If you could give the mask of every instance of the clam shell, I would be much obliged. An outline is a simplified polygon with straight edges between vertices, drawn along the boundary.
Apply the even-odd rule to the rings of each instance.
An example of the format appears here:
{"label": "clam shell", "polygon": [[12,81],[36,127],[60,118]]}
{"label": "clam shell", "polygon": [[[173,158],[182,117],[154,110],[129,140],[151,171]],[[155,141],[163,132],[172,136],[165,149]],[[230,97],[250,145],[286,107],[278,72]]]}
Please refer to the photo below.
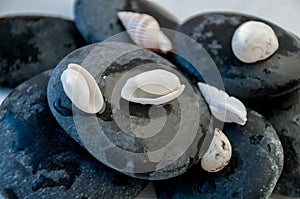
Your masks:
{"label": "clam shell", "polygon": [[121,91],[121,96],[125,99],[132,102],[143,104],[150,104],[157,105],[166,103],[178,97],[184,90],[185,86],[180,84],[179,78],[174,74],[165,70],[157,69],[158,70],[153,70],[145,72],[128,79]]}
{"label": "clam shell", "polygon": [[83,111],[87,113],[96,113],[100,111],[103,107],[104,103],[103,97],[99,87],[97,83],[91,74],[85,69],[81,66],[77,64],[69,64],[67,69],[62,73],[61,78],[62,85],[65,92],[68,97],[76,107]]}
{"label": "clam shell", "polygon": [[233,123],[233,122],[244,126],[247,120],[247,111],[245,107],[242,102],[234,97],[229,96],[227,93],[212,86],[201,82],[199,82],[198,85],[199,88],[206,101],[208,104],[212,114],[219,120],[224,122]]}
{"label": "clam shell", "polygon": [[232,148],[230,143],[228,139],[224,133],[220,130],[216,128],[214,132],[214,136],[212,141],[207,152],[204,155],[201,160],[201,165],[203,169],[209,172],[217,172],[223,169],[229,162],[231,158],[232,154]]}
{"label": "clam shell", "polygon": [[171,50],[172,50],[172,46],[171,42],[167,37],[160,29],[159,22],[151,16],[147,14],[143,14],[121,11],[123,12],[118,12],[118,16],[134,43],[144,48],[146,48],[156,50],[165,53]]}
{"label": "clam shell", "polygon": [[233,52],[237,58],[243,62],[248,63],[253,63],[262,60],[266,59],[276,52],[279,47],[278,39],[272,28],[268,25],[264,23],[256,21],[248,21],[239,26],[235,32],[232,39],[232,48]]}

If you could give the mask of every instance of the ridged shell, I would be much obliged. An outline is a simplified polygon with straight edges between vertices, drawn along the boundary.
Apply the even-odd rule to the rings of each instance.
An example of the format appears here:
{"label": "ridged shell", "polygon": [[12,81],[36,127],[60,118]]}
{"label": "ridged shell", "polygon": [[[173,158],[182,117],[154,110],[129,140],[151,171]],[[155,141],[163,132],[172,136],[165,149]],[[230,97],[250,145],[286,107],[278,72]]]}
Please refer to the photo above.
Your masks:
{"label": "ridged shell", "polygon": [[243,125],[246,123],[247,119],[247,111],[245,107],[241,101],[233,97],[230,97],[227,93],[212,86],[201,82],[199,82],[198,85],[199,88],[206,101],[208,104],[212,114],[219,120],[225,122],[231,123],[233,122],[238,124]]}
{"label": "ridged shell", "polygon": [[147,14],[143,14],[121,11],[123,12],[118,12],[118,16],[134,43],[144,48],[156,50],[165,53],[171,50],[172,50],[172,46],[171,42],[167,37],[160,29],[159,23],[151,16]]}
{"label": "ridged shell", "polygon": [[166,103],[178,97],[184,90],[185,86],[180,84],[179,78],[174,74],[165,70],[157,69],[158,70],[153,70],[142,73],[131,78],[127,80],[124,86],[121,91],[121,96],[125,99],[132,102],[143,104],[150,104],[157,105]]}
{"label": "ridged shell", "polygon": [[243,62],[248,63],[253,63],[262,60],[266,59],[276,52],[279,46],[278,39],[272,28],[268,25],[264,23],[256,21],[248,21],[239,26],[235,32],[232,39],[232,48],[233,52],[237,58]]}
{"label": "ridged shell", "polygon": [[201,160],[201,165],[203,169],[209,172],[217,172],[223,169],[229,162],[231,158],[232,154],[232,148],[230,143],[228,139],[224,133],[220,130],[216,128],[214,132],[214,136],[212,141],[207,152],[204,155]]}
{"label": "ridged shell", "polygon": [[100,111],[103,107],[104,103],[103,97],[99,87],[97,83],[93,77],[86,69],[81,66],[77,64],[69,64],[67,69],[62,73],[61,78],[62,85],[65,92],[68,97],[76,107],[83,111],[87,113],[96,113]]}

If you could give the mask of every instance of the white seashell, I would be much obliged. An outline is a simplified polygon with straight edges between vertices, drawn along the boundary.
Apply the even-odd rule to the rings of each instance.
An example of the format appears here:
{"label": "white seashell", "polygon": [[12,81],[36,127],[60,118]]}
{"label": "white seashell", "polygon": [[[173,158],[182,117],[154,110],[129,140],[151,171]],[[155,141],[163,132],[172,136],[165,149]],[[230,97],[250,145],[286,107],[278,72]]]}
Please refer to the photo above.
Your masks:
{"label": "white seashell", "polygon": [[158,50],[164,53],[168,52],[168,51],[172,50],[172,46],[171,42],[167,37],[160,29],[159,23],[151,16],[146,14],[142,14],[122,11],[123,12],[118,12],[118,16],[123,24],[134,43],[144,48],[152,49],[154,50]]}
{"label": "white seashell", "polygon": [[153,70],[145,72],[128,79],[121,91],[121,96],[125,99],[132,102],[143,104],[149,104],[158,105],[166,103],[176,98],[184,91],[185,85],[181,85],[178,77],[172,73],[161,69],[156,69],[158,70]]}
{"label": "white seashell", "polygon": [[84,68],[79,65],[75,64],[69,64],[67,69],[62,73],[61,78],[63,88],[66,94],[75,106],[81,110],[88,113],[96,113],[100,111],[103,107],[104,103],[103,97],[99,87],[97,83],[91,74]]}
{"label": "white seashell", "polygon": [[273,30],[270,26],[264,23],[256,21],[248,21],[239,26],[235,32],[232,39],[232,48],[233,52],[237,58],[243,62],[248,63],[253,63],[262,60],[266,59],[272,55],[278,49],[279,45],[278,39]]}
{"label": "white seashell", "polygon": [[247,112],[245,107],[242,102],[237,99],[233,97],[230,97],[227,93],[212,86],[201,82],[198,82],[198,86],[201,92],[209,106],[210,109],[213,115],[219,120],[225,122],[231,123],[233,122],[238,124],[243,125],[246,123],[247,119]]}
{"label": "white seashell", "polygon": [[229,162],[231,158],[232,154],[232,148],[230,143],[228,139],[224,133],[220,130],[216,128],[214,132],[214,136],[212,141],[207,152],[204,155],[201,160],[201,165],[203,169],[209,172],[217,172],[223,169]]}

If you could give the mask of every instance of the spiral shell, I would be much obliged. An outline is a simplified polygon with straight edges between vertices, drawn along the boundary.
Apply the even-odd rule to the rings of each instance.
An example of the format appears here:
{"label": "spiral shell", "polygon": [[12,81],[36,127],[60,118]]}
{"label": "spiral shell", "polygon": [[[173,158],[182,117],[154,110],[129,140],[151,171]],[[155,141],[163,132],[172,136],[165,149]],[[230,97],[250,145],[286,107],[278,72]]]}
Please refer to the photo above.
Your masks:
{"label": "spiral shell", "polygon": [[264,23],[256,21],[248,21],[239,26],[235,32],[232,39],[232,48],[233,52],[237,58],[243,62],[248,63],[253,63],[262,60],[266,59],[276,52],[279,47],[278,39],[273,30],[270,26]]}
{"label": "spiral shell", "polygon": [[172,50],[172,46],[171,42],[167,37],[160,29],[159,22],[151,16],[146,14],[142,14],[122,11],[123,12],[118,12],[118,16],[134,43],[144,48],[151,49],[165,53],[171,50]]}
{"label": "spiral shell", "polygon": [[185,86],[181,84],[179,78],[174,74],[165,70],[157,69],[158,70],[153,70],[145,72],[128,79],[121,91],[121,96],[125,99],[132,102],[143,104],[149,104],[158,105],[166,103],[176,98],[181,95],[184,90]]}
{"label": "spiral shell", "polygon": [[62,73],[61,78],[62,85],[65,92],[68,97],[76,107],[83,111],[87,113],[96,113],[100,111],[103,107],[104,103],[103,97],[99,87],[97,83],[93,77],[86,69],[81,66],[77,64],[69,64],[67,69]]}
{"label": "spiral shell", "polygon": [[211,113],[219,120],[225,122],[231,123],[233,122],[244,126],[247,120],[247,111],[243,103],[239,100],[233,97],[228,95],[227,93],[212,86],[201,82],[200,83],[199,81],[198,86],[201,92],[209,106]]}
{"label": "spiral shell", "polygon": [[223,169],[229,162],[231,158],[232,154],[232,148],[230,143],[228,139],[224,133],[220,130],[216,128],[214,132],[214,136],[212,141],[207,152],[204,155],[201,160],[201,165],[203,169],[209,172],[217,172]]}

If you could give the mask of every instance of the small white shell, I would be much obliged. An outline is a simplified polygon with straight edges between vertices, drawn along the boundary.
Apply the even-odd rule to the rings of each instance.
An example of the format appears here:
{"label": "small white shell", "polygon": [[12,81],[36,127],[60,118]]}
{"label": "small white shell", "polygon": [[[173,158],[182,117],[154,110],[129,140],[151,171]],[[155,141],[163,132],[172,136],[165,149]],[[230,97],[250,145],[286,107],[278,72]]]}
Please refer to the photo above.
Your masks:
{"label": "small white shell", "polygon": [[142,14],[122,11],[123,12],[118,12],[118,16],[134,43],[144,48],[146,48],[160,51],[164,53],[168,52],[168,51],[172,50],[172,46],[171,42],[166,36],[160,29],[160,27],[157,21],[151,16],[146,14]]}
{"label": "small white shell", "polygon": [[253,63],[262,60],[266,59],[272,55],[278,49],[279,45],[278,39],[273,30],[270,26],[264,23],[255,21],[248,21],[239,26],[235,32],[232,39],[232,48],[233,52],[237,58],[243,62],[248,63]]}
{"label": "small white shell", "polygon": [[219,120],[225,122],[231,123],[233,122],[238,124],[243,125],[246,123],[247,119],[247,111],[245,107],[242,102],[237,99],[233,97],[230,97],[227,93],[212,86],[201,82],[198,82],[198,86],[201,92],[205,99],[208,104],[212,114]]}
{"label": "small white shell", "polygon": [[232,154],[232,148],[230,143],[228,139],[224,133],[220,130],[216,128],[214,132],[214,136],[212,141],[207,152],[204,155],[201,160],[201,165],[203,169],[209,172],[217,172],[223,169],[229,162],[231,158]]}
{"label": "small white shell", "polygon": [[143,104],[149,104],[158,105],[166,103],[178,97],[184,90],[185,86],[180,84],[180,81],[178,77],[172,73],[161,69],[156,69],[158,70],[153,70],[145,72],[128,79],[121,91],[121,96],[125,99],[132,102]]}
{"label": "small white shell", "polygon": [[95,113],[99,112],[102,108],[104,104],[103,96],[97,83],[91,74],[84,68],[79,65],[75,64],[69,64],[67,69],[62,73],[61,78],[63,88],[66,94],[75,106],[81,110],[87,113]]}

